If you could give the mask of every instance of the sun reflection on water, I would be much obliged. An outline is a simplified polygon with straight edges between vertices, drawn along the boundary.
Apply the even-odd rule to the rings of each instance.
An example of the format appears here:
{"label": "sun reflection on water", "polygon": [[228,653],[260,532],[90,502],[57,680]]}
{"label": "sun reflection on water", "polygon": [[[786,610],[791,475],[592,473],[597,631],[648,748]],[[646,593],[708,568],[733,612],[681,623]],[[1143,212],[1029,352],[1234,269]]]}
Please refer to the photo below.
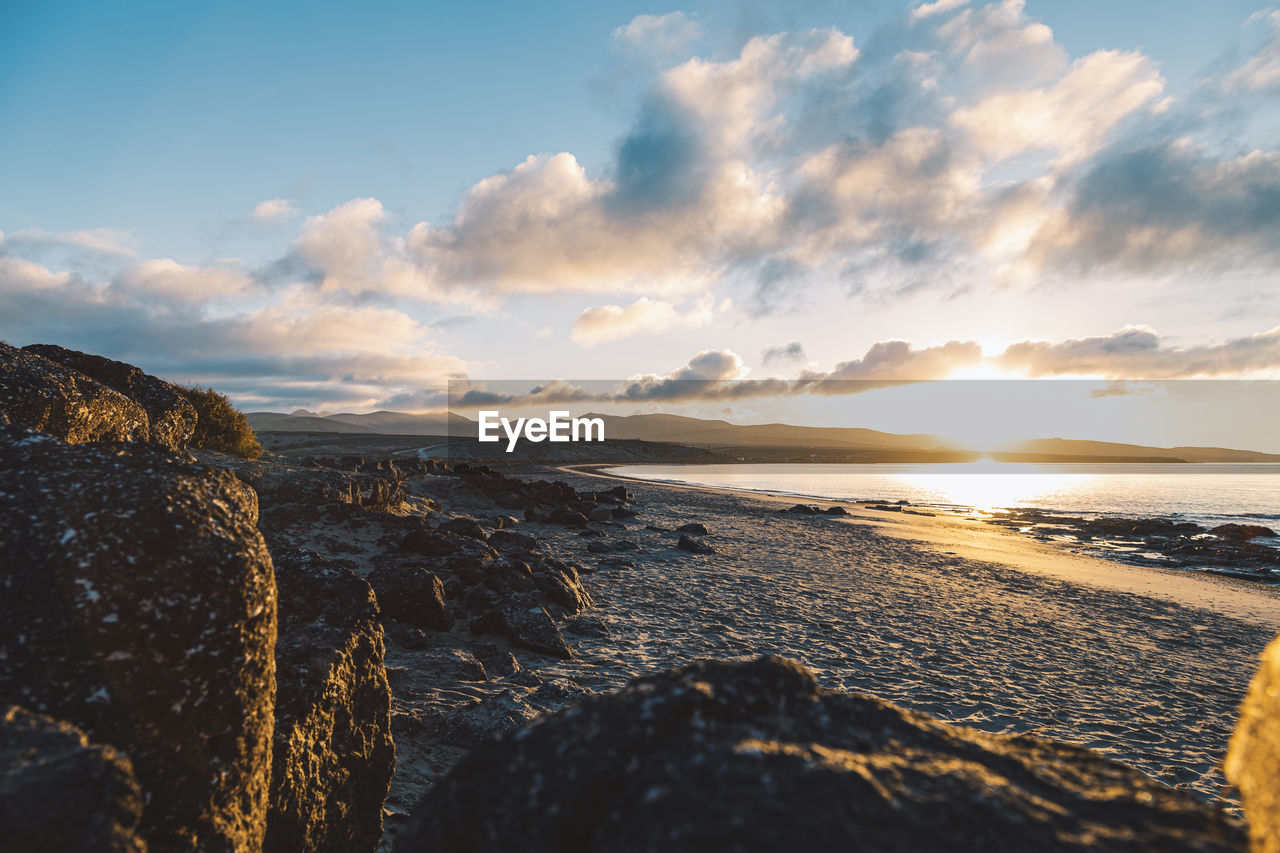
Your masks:
{"label": "sun reflection on water", "polygon": [[945,470],[913,471],[891,475],[911,488],[929,496],[929,502],[958,505],[986,511],[1029,504],[1053,506],[1062,503],[1065,496],[1082,490],[1098,475],[1087,473],[1046,471],[1044,466],[1030,463],[1005,463],[986,459],[975,462],[949,465]]}

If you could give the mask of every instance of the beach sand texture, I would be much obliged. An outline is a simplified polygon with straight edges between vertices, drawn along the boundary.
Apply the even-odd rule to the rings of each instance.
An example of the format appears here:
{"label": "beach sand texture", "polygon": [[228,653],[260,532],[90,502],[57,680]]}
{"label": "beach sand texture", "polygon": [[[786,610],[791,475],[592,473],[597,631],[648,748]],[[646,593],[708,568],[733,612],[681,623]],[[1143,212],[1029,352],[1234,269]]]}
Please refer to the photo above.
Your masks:
{"label": "beach sand texture", "polygon": [[[1234,802],[1225,788],[1220,764],[1259,653],[1275,633],[1280,607],[1277,591],[1247,582],[1123,566],[1070,554],[970,520],[858,511],[850,520],[779,513],[795,500],[627,481],[643,509],[641,522],[608,538],[634,540],[642,549],[588,577],[597,604],[590,613],[608,625],[611,637],[577,639],[578,660],[539,667],[543,675],[564,675],[593,690],[612,689],[631,677],[704,659],[780,654],[810,666],[824,686],[871,694],[951,722],[991,732],[1029,732],[1095,749],[1175,787]],[[704,556],[675,550],[674,526],[703,521],[718,553]],[[595,564],[584,539],[548,531],[570,556]],[[602,488],[603,480],[575,474],[577,488]]]}

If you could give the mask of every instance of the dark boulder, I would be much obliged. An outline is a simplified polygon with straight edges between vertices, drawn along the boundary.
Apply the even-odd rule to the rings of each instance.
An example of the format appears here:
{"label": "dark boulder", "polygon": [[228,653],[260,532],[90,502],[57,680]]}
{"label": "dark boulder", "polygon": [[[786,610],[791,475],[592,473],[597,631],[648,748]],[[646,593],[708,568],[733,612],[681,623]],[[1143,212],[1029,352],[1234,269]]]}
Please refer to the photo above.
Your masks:
{"label": "dark boulder", "polygon": [[502,552],[532,550],[538,547],[538,540],[533,536],[528,534],[505,530],[499,530],[489,535],[488,543],[497,550]]}
{"label": "dark boulder", "polygon": [[825,512],[826,515],[833,516],[848,516],[849,514],[845,507],[841,506],[830,506]]}
{"label": "dark boulder", "polygon": [[77,371],[119,392],[141,406],[147,414],[149,425],[149,440],[154,444],[173,450],[183,450],[196,428],[197,412],[188,400],[171,384],[148,374],[133,365],[52,345],[30,345],[23,349]]}
{"label": "dark boulder", "polygon": [[546,610],[530,598],[524,597],[510,602],[474,620],[470,628],[474,634],[503,634],[515,646],[564,659],[573,659],[573,654],[555,623]]}
{"label": "dark boulder", "polygon": [[1231,740],[1225,763],[1226,776],[1241,793],[1253,849],[1262,853],[1275,853],[1280,850],[1280,638],[1276,638],[1263,652],[1260,665],[1240,710],[1239,719]]}
{"label": "dark boulder", "polygon": [[466,517],[459,517],[448,520],[438,526],[441,531],[482,541],[488,540],[488,535],[478,522],[474,519]]}
{"label": "dark boulder", "polygon": [[550,523],[567,526],[580,526],[585,525],[588,521],[587,516],[580,512],[574,511],[566,507],[561,507],[552,511],[549,516]]}
{"label": "dark boulder", "polygon": [[143,811],[143,797],[128,757],[111,746],[91,743],[83,732],[66,722],[11,706],[0,716],[0,845],[4,850],[49,853],[145,853],[147,847],[135,832]]}
{"label": "dark boulder", "polygon": [[129,755],[147,800],[140,833],[154,849],[183,848],[198,839],[206,849],[256,850],[264,832],[275,686],[276,594],[271,561],[238,482],[229,471],[195,464],[143,444],[70,444],[15,427],[0,427],[0,654],[0,700],[70,721],[97,742],[109,743]]}
{"label": "dark boulder", "polygon": [[384,661],[384,641],[373,590],[363,579],[306,551],[292,550],[276,554],[276,579],[279,591],[279,642],[276,649],[278,687],[270,801],[264,850],[279,853],[298,851],[373,851],[382,833],[382,810],[396,761],[390,726],[390,692]]}
{"label": "dark boulder", "polygon": [[601,522],[608,522],[612,520],[614,516],[613,510],[607,507],[602,507],[598,506],[588,511],[587,516],[590,521]]}
{"label": "dark boulder", "polygon": [[791,507],[781,511],[790,513],[810,515],[818,514],[822,511],[816,505],[800,504],[796,504]]}
{"label": "dark boulder", "polygon": [[454,554],[461,550],[457,537],[444,535],[425,528],[418,530],[413,530],[406,534],[400,545],[400,550],[404,552],[424,556],[446,556]]}
{"label": "dark boulder", "polygon": [[624,486],[620,485],[597,494],[597,499],[621,503],[626,502],[629,498],[628,492]]}
{"label": "dark boulder", "polygon": [[712,554],[716,553],[714,548],[698,540],[693,539],[686,535],[681,535],[676,546],[677,549],[696,554]]}
{"label": "dark boulder", "polygon": [[710,532],[704,523],[697,522],[687,523],[675,528],[675,532],[699,535],[709,535]]}
{"label": "dark boulder", "polygon": [[892,850],[896,851],[1063,850],[1238,851],[1244,841],[1239,827],[1214,808],[1084,749],[1025,736],[1003,737],[950,726],[872,698],[820,689],[811,673],[793,662],[774,657],[745,662],[710,662],[634,682],[617,693],[585,697],[579,704],[477,747],[425,796],[396,844],[399,852],[479,849],[536,851],[665,851]]}
{"label": "dark boulder", "polygon": [[1264,526],[1256,525],[1224,524],[1212,528],[1208,531],[1222,538],[1235,539],[1249,539],[1261,537],[1273,537],[1277,536],[1276,532],[1270,528]]}
{"label": "dark boulder", "polygon": [[418,566],[390,564],[377,568],[366,577],[375,592],[383,616],[413,625],[434,630],[449,630],[453,625],[446,606],[444,586],[440,579],[430,572]]}
{"label": "dark boulder", "polygon": [[22,426],[57,437],[73,444],[101,441],[147,441],[149,434],[148,416],[141,406],[124,395],[75,370],[63,366],[41,356],[0,343],[0,414],[12,425]]}

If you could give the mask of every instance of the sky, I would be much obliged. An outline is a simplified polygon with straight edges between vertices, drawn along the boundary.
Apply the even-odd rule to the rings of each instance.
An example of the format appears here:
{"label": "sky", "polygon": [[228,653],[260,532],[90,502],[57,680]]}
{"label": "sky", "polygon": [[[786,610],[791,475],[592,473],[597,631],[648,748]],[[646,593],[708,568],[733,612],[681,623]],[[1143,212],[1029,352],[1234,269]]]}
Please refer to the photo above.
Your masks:
{"label": "sky", "polygon": [[[838,420],[812,384],[826,380],[1080,378],[1144,380],[1280,379],[1280,10],[1245,2],[761,2],[712,0],[668,7],[613,3],[38,3],[0,7],[0,338],[12,344],[55,343],[128,361],[172,380],[213,385],[246,410],[412,411],[441,408],[448,380],[624,380],[643,390],[686,379],[739,389],[682,402],[730,419]],[[608,396],[652,411],[659,396]]]}

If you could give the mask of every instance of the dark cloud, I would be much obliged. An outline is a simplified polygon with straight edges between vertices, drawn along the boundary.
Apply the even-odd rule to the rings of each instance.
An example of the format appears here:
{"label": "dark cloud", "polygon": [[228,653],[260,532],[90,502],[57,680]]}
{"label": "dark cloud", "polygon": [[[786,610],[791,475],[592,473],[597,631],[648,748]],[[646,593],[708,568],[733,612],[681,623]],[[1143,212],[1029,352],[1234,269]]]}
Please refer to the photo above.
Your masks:
{"label": "dark cloud", "polygon": [[785,345],[768,347],[764,348],[762,352],[762,364],[768,366],[806,362],[807,358],[802,345],[799,341],[793,341]]}

